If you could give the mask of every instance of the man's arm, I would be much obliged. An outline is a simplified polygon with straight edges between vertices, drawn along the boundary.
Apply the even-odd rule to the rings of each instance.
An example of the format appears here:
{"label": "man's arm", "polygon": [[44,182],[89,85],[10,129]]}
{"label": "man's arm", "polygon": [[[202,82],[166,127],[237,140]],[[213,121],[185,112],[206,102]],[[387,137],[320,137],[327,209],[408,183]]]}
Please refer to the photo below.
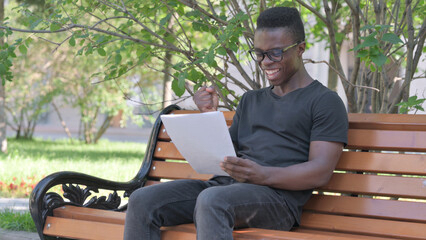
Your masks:
{"label": "man's arm", "polygon": [[221,165],[222,169],[240,182],[245,182],[268,186],[280,189],[291,190],[303,190],[315,188],[324,185],[328,182],[341,155],[343,147],[343,143],[322,141],[314,141],[310,142],[309,160],[306,162],[286,167],[274,167],[262,166],[250,160],[234,157],[226,157]]}

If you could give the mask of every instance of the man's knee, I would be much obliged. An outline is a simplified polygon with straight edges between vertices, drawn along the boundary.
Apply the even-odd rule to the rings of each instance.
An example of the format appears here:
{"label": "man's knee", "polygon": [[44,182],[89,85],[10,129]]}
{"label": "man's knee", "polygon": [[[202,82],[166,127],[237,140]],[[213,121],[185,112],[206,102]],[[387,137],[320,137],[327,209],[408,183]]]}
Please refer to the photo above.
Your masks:
{"label": "man's knee", "polygon": [[135,212],[136,213],[145,213],[144,216],[151,209],[157,200],[155,198],[155,194],[150,194],[148,190],[149,189],[141,188],[131,194],[129,198],[128,205],[128,209]]}
{"label": "man's knee", "polygon": [[197,198],[195,209],[197,211],[210,211],[225,210],[228,208],[229,204],[226,199],[225,194],[222,187],[212,187],[202,191]]}

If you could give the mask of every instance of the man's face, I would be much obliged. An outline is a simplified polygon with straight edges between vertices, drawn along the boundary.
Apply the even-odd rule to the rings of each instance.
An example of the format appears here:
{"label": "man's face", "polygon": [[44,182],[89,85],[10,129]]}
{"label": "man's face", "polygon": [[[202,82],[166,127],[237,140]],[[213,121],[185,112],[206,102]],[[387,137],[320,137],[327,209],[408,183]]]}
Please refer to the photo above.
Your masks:
{"label": "man's face", "polygon": [[[265,55],[263,60],[259,63],[261,68],[264,72],[271,85],[278,86],[282,86],[288,83],[292,77],[301,67],[301,55],[304,49],[301,49],[299,45],[293,47],[282,53],[283,57],[282,61],[276,62],[272,61],[269,57]],[[291,34],[284,28],[275,28],[273,29],[266,29],[256,30],[254,38],[254,47],[256,51],[268,51],[274,49],[283,49],[295,43],[295,41]]]}

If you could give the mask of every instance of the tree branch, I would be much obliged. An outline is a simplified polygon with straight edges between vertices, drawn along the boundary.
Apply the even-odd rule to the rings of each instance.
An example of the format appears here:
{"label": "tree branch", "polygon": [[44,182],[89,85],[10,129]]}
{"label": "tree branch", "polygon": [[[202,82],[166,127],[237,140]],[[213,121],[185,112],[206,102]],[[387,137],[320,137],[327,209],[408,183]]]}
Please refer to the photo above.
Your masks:
{"label": "tree branch", "polygon": [[326,17],[324,17],[321,13],[314,9],[314,8],[303,1],[301,0],[296,0],[296,2],[297,2],[302,5],[302,6],[306,8],[320,19],[325,23],[327,23],[327,21]]}
{"label": "tree branch", "polygon": [[199,6],[196,1],[188,0],[190,1],[184,0],[176,0],[179,2],[191,8],[199,11],[210,18],[213,19],[218,22],[225,26],[229,24],[225,21],[211,14]]}
{"label": "tree branch", "polygon": [[324,60],[320,61],[315,61],[311,59],[303,59],[304,63],[314,63],[312,64],[324,63],[334,71],[343,79],[347,81],[347,83],[353,87],[362,88],[370,89],[375,91],[380,92],[380,90],[376,88],[372,87],[356,85],[351,82],[350,82],[346,79],[342,77],[340,72],[335,68],[331,66],[328,62]]}
{"label": "tree branch", "polygon": [[12,31],[30,33],[50,34],[55,33],[64,32],[74,28],[87,29],[113,36],[132,41],[137,43],[154,46],[165,49],[185,54],[188,54],[188,52],[180,49],[173,46],[168,46],[151,42],[146,41],[128,36],[109,31],[98,28],[86,26],[87,25],[74,24],[72,24],[60,29],[56,31],[42,30],[33,30],[21,29],[3,26],[0,26],[0,29],[8,29]]}

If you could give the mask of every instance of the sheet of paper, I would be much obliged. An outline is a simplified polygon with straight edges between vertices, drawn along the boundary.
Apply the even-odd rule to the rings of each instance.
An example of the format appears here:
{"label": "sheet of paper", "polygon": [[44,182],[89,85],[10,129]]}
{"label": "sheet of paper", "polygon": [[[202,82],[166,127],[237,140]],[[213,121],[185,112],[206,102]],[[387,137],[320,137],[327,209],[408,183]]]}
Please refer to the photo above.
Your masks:
{"label": "sheet of paper", "polygon": [[168,134],[179,151],[196,172],[204,174],[229,175],[221,169],[219,164],[222,162],[225,156],[236,156],[235,152],[226,122],[222,111],[195,114],[162,115],[161,118]]}

